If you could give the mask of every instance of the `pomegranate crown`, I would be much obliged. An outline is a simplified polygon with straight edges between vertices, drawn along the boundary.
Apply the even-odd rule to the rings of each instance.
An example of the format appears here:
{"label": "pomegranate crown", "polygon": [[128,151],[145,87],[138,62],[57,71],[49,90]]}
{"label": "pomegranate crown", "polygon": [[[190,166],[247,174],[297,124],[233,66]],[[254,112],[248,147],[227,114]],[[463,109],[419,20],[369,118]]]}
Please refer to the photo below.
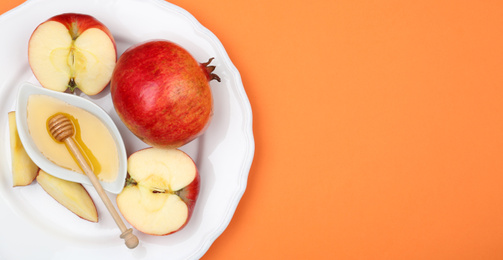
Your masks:
{"label": "pomegranate crown", "polygon": [[215,70],[216,66],[209,66],[209,65],[214,58],[212,57],[205,63],[201,63],[201,67],[206,73],[206,74],[208,81],[215,80],[217,80],[218,82],[222,82],[221,81],[220,77],[212,72]]}

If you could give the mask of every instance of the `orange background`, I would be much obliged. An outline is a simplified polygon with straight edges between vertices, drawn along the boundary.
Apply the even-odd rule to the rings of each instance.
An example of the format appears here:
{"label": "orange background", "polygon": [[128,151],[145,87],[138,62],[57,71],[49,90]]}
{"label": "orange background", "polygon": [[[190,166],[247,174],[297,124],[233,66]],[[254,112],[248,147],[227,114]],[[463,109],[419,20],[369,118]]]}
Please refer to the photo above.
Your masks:
{"label": "orange background", "polygon": [[[250,171],[247,189],[228,228],[213,244],[202,259],[503,259],[503,1],[356,1],[352,0],[300,1],[267,0],[247,1],[202,1],[174,0],[170,2],[187,10],[220,39],[240,73],[253,110],[256,147],[255,158]],[[0,14],[24,2],[19,0],[1,1]]]}

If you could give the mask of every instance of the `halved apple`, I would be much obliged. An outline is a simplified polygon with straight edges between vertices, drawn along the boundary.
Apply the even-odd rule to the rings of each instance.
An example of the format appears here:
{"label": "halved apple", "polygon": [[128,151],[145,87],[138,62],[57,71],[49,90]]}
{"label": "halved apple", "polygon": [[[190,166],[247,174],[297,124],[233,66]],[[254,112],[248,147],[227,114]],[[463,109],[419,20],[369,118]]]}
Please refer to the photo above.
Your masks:
{"label": "halved apple", "polygon": [[117,54],[115,40],[106,26],[90,15],[71,13],[66,13],[53,17],[42,23],[34,30],[29,41],[28,52],[29,64],[35,76],[43,87],[64,93],[68,88],[72,91],[77,88],[88,95],[94,95],[102,91],[109,83],[117,58]]}
{"label": "halved apple", "polygon": [[10,145],[12,168],[12,172],[13,186],[25,186],[31,184],[36,177],[38,172],[38,167],[31,159],[26,152],[21,141],[19,137],[15,116],[15,110],[8,113],[9,128],[10,138]]}
{"label": "halved apple", "polygon": [[167,235],[176,232],[185,226],[191,217],[199,192],[199,173],[193,160],[183,151],[176,149],[146,148],[132,154],[128,159],[128,170],[129,176],[125,188],[117,197],[117,205],[123,216],[130,224],[143,233],[154,235]]}
{"label": "halved apple", "polygon": [[98,222],[98,214],[94,202],[87,191],[82,184],[64,180],[53,176],[40,169],[36,178],[39,185],[52,197],[62,205],[74,213],[81,218],[93,222]]}

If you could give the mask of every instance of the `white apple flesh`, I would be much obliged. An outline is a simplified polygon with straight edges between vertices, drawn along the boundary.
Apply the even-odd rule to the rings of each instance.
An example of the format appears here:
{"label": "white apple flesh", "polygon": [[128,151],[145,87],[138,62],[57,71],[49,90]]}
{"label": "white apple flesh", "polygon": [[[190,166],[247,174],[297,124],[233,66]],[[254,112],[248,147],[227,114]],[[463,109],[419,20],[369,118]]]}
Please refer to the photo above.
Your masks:
{"label": "white apple flesh", "polygon": [[117,197],[117,205],[123,216],[130,224],[143,233],[154,235],[167,235],[176,232],[186,225],[190,218],[199,192],[199,173],[193,160],[185,153],[177,149],[147,148],[134,153],[128,159],[128,172],[130,176],[124,189]]}
{"label": "white apple flesh", "polygon": [[82,184],[68,181],[55,177],[40,169],[37,178],[36,178],[39,185],[53,198],[62,205],[81,218],[93,222],[98,222],[98,214],[94,202],[87,191]]}
{"label": "white apple flesh", "polygon": [[88,95],[94,95],[102,91],[109,83],[117,58],[115,41],[109,30],[100,22],[89,15],[67,13],[53,17],[39,25],[34,31],[29,41],[28,51],[29,63],[32,70],[37,79],[43,87],[64,93],[69,87],[72,92],[76,87]]}
{"label": "white apple flesh", "polygon": [[12,176],[13,186],[25,186],[31,184],[36,177],[38,172],[38,167],[31,159],[26,152],[18,134],[17,126],[15,116],[15,111],[10,111],[8,115],[10,138],[10,145],[12,168]]}

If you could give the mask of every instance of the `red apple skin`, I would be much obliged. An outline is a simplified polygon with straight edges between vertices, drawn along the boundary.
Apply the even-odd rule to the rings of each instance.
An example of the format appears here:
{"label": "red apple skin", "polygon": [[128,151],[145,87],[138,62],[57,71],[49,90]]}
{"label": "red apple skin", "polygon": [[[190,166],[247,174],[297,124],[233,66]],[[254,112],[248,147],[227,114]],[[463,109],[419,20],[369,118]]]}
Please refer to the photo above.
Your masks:
{"label": "red apple skin", "polygon": [[[92,16],[84,14],[74,13],[65,13],[58,15],[54,16],[37,26],[34,32],[38,29],[39,26],[47,22],[52,21],[60,22],[62,24],[68,29],[70,34],[74,35],[74,39],[87,30],[92,28],[96,28],[101,30],[106,33],[112,42],[114,46],[115,51],[115,55],[117,58],[117,49],[115,40],[112,34],[108,28],[102,23]],[[103,86],[103,90],[107,86]]]}
{"label": "red apple skin", "polygon": [[190,220],[192,216],[199,193],[200,187],[200,176],[198,170],[196,170],[196,176],[194,180],[187,186],[179,192],[179,197],[187,204],[188,210],[188,216],[186,221],[179,229],[169,233],[165,234],[166,235],[172,234],[184,228]]}
{"label": "red apple skin", "polygon": [[213,103],[209,80],[214,79],[220,80],[216,75],[211,73],[215,67],[199,63],[182,47],[174,43],[163,40],[152,40],[131,47],[120,56],[111,79],[111,94],[114,106],[120,118],[132,133],[151,146],[161,148],[177,148],[195,139],[203,133],[211,120]]}
{"label": "red apple skin", "polygon": [[102,23],[95,18],[89,15],[76,13],[66,13],[54,16],[48,19],[46,22],[50,21],[54,21],[59,22],[66,26],[72,35],[76,35],[77,36],[81,34],[86,30],[92,28],[96,28],[101,30],[107,34],[115,45],[115,40],[108,28]]}

